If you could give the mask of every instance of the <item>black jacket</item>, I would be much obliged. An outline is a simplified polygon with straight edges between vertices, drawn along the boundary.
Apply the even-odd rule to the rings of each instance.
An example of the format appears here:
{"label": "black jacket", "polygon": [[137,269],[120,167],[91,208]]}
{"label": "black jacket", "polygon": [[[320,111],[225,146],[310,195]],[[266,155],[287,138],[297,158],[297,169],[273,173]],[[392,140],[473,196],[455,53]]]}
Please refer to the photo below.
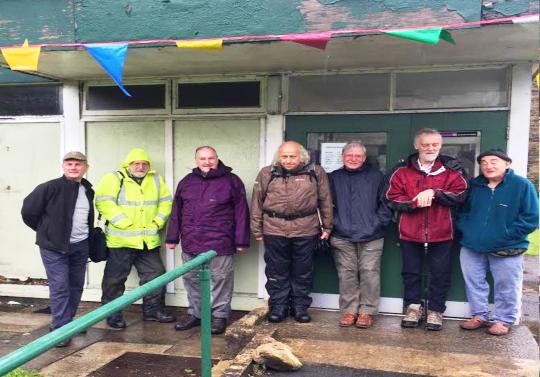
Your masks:
{"label": "black jacket", "polygon": [[384,190],[385,178],[383,173],[376,169],[364,164],[360,169],[353,171],[348,170],[343,167],[329,174],[332,195],[334,206],[334,226],[332,235],[338,238],[354,242],[367,242],[384,237],[385,230],[391,219],[391,212],[384,200]]}
{"label": "black jacket", "polygon": [[[78,195],[79,183],[69,180],[63,176],[62,177],[40,184],[24,199],[21,213],[24,223],[36,231],[36,244],[43,248],[63,253],[69,252],[69,244],[72,228],[73,215]],[[85,187],[90,209],[88,219],[89,229],[93,229],[94,217],[94,211],[93,206],[94,192],[91,184],[84,177],[80,183]]]}

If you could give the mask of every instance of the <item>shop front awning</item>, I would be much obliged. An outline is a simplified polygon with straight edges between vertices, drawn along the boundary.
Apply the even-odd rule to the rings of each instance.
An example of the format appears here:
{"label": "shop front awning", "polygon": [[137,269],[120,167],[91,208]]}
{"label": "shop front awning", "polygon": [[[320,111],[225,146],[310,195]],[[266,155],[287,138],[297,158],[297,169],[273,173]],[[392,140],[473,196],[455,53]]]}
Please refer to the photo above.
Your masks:
{"label": "shop front awning", "polygon": [[[124,67],[124,79],[146,77],[180,77],[186,75],[202,75],[318,71],[334,71],[360,69],[379,69],[388,68],[510,63],[538,60],[539,26],[537,22],[491,24],[450,30],[456,45],[442,41],[436,45],[432,45],[395,37],[381,33],[366,34],[354,33],[332,36],[324,50],[289,41],[266,39],[241,39],[229,41],[219,50],[182,49],[171,43],[160,43],[129,46]],[[88,53],[84,47],[50,48],[45,47],[41,50],[37,74],[61,80],[89,80],[106,78],[107,74]],[[0,55],[0,65],[8,66]]]}

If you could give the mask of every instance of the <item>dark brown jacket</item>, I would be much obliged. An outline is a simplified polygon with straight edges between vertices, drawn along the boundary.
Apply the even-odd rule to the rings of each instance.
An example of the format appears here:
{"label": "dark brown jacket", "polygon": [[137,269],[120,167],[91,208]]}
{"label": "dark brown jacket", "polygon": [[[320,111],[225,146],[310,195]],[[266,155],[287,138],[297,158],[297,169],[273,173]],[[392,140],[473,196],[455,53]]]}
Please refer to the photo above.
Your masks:
{"label": "dark brown jacket", "polygon": [[315,235],[321,232],[317,213],[311,215],[291,220],[277,217],[270,217],[265,211],[289,215],[312,212],[318,208],[320,212],[324,230],[330,232],[332,228],[333,206],[327,175],[319,165],[307,165],[293,172],[287,172],[279,166],[266,166],[259,172],[253,189],[251,213],[251,230],[255,237],[259,237],[264,234],[288,237],[302,237]]}

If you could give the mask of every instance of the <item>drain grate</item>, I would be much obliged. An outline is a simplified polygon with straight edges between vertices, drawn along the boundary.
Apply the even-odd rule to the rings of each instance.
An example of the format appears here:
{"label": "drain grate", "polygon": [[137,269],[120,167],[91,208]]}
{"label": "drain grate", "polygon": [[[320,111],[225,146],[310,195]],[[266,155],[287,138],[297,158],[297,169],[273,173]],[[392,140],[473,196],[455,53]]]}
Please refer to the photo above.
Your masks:
{"label": "drain grate", "polygon": [[[158,354],[153,354],[134,352],[127,352],[93,372],[89,377],[200,377],[200,358]],[[218,361],[213,360],[213,365]]]}

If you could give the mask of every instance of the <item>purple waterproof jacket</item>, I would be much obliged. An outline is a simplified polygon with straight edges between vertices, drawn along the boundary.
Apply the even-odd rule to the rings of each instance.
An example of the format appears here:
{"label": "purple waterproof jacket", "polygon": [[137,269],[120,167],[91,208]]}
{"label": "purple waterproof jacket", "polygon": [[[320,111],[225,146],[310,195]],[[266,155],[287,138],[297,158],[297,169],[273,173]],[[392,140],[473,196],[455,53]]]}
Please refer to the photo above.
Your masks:
{"label": "purple waterproof jacket", "polygon": [[204,177],[199,169],[195,168],[179,182],[175,195],[167,232],[166,243],[178,244],[180,239],[183,252],[191,254],[199,254],[213,249],[220,255],[227,255],[234,254],[237,247],[248,248],[250,239],[249,220],[249,213],[244,185],[238,176],[230,172],[233,170],[219,161],[217,169],[211,169]]}

